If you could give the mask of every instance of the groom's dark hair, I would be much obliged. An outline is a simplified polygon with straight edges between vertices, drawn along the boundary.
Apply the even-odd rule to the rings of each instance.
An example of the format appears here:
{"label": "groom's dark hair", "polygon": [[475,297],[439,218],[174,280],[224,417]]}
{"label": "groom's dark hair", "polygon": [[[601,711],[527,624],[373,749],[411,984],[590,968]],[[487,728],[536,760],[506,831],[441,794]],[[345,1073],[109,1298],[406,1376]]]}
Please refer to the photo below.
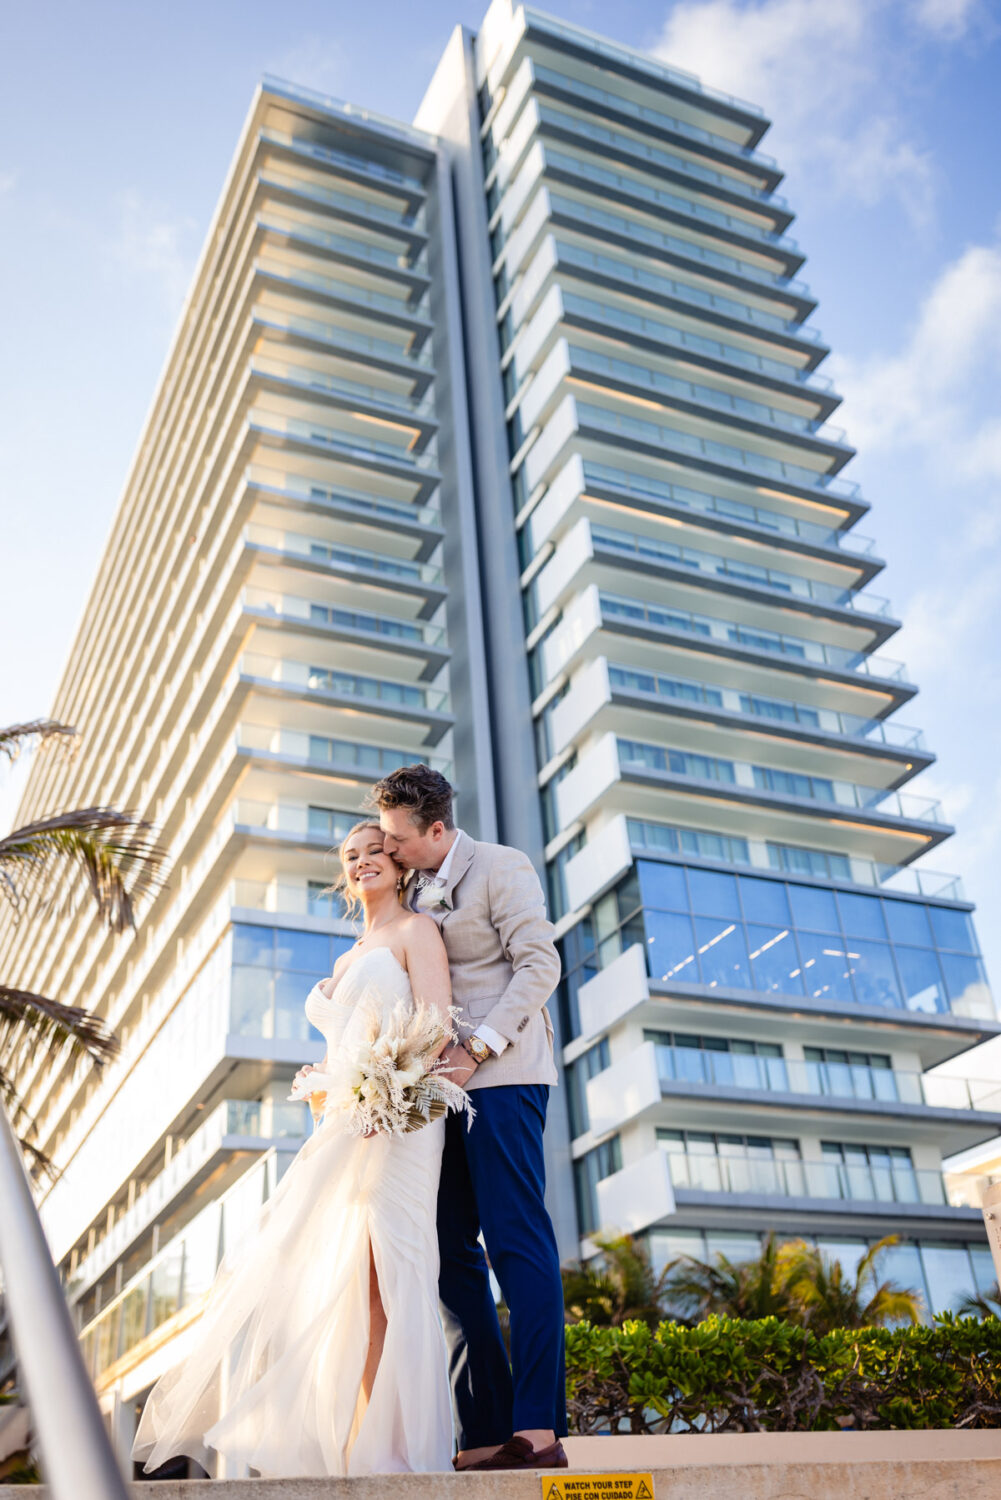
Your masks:
{"label": "groom's dark hair", "polygon": [[441,821],[446,829],[451,830],[455,827],[452,806],[454,792],[452,786],[442,774],[423,764],[414,764],[396,769],[373,786],[366,801],[380,810],[402,808],[409,812],[414,823],[422,834],[435,822]]}

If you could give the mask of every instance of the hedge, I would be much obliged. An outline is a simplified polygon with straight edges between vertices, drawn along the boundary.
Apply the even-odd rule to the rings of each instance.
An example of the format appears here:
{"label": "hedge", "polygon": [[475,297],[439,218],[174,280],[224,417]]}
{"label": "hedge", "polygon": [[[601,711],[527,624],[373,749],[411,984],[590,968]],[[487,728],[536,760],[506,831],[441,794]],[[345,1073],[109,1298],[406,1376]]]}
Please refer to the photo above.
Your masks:
{"label": "hedge", "polygon": [[636,1321],[620,1327],[597,1327],[584,1322],[567,1326],[567,1390],[571,1429],[578,1433],[734,1432],[898,1428],[974,1428],[1001,1426],[1001,1320],[940,1316],[934,1325],[837,1330],[819,1338],[802,1328],[773,1317],[751,1322],[714,1316],[691,1328],[665,1321],[656,1330]]}

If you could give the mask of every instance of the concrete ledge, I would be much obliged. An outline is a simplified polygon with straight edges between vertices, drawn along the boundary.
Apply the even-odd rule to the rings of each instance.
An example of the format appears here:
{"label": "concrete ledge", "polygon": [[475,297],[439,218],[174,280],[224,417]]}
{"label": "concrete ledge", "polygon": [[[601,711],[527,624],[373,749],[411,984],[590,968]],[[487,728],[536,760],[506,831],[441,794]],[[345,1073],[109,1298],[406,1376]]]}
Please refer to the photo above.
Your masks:
{"label": "concrete ledge", "polygon": [[[1001,1493],[1001,1429],[970,1432],[940,1431],[815,1434],[768,1434],[569,1439],[568,1450],[573,1472],[635,1470],[654,1473],[655,1500],[865,1500],[996,1500]],[[472,1475],[436,1474],[374,1476],[347,1480],[311,1479],[140,1482],[131,1486],[135,1500],[345,1500],[507,1500],[542,1500],[542,1475],[501,1473]],[[0,1485],[0,1500],[23,1500],[24,1488]],[[31,1491],[42,1500],[49,1494],[46,1486]]]}

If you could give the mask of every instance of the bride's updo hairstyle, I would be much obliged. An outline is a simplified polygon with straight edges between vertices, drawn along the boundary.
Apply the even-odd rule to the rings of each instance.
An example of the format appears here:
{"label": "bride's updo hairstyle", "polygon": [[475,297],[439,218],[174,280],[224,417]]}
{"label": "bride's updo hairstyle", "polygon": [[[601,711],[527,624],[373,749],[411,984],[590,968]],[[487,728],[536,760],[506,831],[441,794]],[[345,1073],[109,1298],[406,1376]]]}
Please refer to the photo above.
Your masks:
{"label": "bride's updo hairstyle", "polygon": [[385,837],[378,821],[367,819],[359,822],[352,826],[333,852],[341,863],[341,872],[331,884],[321,894],[336,894],[343,904],[345,917],[352,920],[358,915],[361,909],[361,899],[350,887],[343,862],[342,852],[349,841],[364,830],[371,830]]}

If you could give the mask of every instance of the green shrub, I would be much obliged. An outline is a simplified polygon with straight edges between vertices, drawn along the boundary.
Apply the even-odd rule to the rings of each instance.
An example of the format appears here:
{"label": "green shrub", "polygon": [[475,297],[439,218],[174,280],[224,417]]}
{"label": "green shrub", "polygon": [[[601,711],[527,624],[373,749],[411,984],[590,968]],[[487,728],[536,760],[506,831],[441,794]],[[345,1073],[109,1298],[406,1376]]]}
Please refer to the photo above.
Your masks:
{"label": "green shrub", "polygon": [[597,1327],[585,1322],[567,1325],[567,1395],[573,1432],[731,1432],[900,1428],[967,1428],[1001,1426],[1001,1321],[946,1316],[930,1327],[838,1329],[817,1338],[810,1330],[771,1317],[752,1322],[713,1316],[693,1327],[663,1321],[656,1329],[636,1320],[619,1327]]}

